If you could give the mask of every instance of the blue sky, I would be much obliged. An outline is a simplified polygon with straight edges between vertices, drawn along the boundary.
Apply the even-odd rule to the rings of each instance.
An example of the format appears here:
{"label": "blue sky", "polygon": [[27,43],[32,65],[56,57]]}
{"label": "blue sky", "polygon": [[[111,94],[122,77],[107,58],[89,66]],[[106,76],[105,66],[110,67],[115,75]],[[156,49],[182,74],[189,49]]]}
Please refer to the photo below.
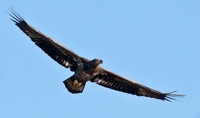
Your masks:
{"label": "blue sky", "polygon": [[[22,0],[18,1],[14,0],[0,0],[1,32],[1,39],[0,48],[1,52],[0,71],[0,117],[5,118],[42,118],[46,117],[51,118],[71,118],[89,117],[100,118],[120,118],[124,117],[149,118],[200,118],[200,91],[200,52],[200,0],[169,0],[165,1],[153,0],[145,0],[141,1],[129,0],[77,0],[71,1],[43,0],[39,1],[31,0]],[[42,51],[24,34],[9,20],[8,8],[13,5],[17,11],[24,17],[27,22],[42,32],[78,54],[89,59],[99,58],[104,60],[103,67],[129,79],[163,92],[168,92],[178,90],[178,93],[188,95],[184,98],[178,98],[180,101],[167,102],[143,97],[139,97],[111,90],[97,85],[93,83],[88,82],[83,93],[76,95],[69,93],[65,88],[62,81],[70,77],[73,73],[59,65],[50,58]]]}

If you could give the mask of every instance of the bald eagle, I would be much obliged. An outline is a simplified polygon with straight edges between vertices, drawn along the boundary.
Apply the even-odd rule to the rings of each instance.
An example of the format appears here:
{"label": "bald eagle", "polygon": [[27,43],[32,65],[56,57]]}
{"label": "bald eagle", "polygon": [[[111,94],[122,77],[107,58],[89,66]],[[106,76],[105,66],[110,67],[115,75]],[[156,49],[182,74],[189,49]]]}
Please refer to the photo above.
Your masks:
{"label": "bald eagle", "polygon": [[103,63],[103,61],[99,59],[95,59],[91,60],[87,59],[76,54],[72,51],[67,48],[64,47],[49,37],[43,34],[42,33],[31,26],[12,8],[10,8],[10,12],[9,15],[11,16],[11,20],[28,36],[29,36],[32,41],[48,55],[54,60],[64,67],[69,68],[73,73],[74,71],[74,75],[63,81],[64,84],[68,91],[72,93],[82,93],[84,89],[86,82],[90,81],[102,86],[119,91],[139,96],[142,96],[154,98],[162,100],[166,100],[169,101],[175,97],[179,96],[183,96],[178,94],[173,94],[173,92],[163,93],[145,86],[136,82],[132,81],[129,80],[123,77],[109,71],[99,66],[99,65]]}

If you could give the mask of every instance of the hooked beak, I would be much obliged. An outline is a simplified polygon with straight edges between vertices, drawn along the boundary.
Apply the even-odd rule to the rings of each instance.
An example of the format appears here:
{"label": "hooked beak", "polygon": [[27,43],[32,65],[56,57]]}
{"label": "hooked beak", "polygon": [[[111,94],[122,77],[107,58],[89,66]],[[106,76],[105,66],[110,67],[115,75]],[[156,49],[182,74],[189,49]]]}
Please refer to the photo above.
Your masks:
{"label": "hooked beak", "polygon": [[100,64],[103,64],[103,60],[100,60]]}

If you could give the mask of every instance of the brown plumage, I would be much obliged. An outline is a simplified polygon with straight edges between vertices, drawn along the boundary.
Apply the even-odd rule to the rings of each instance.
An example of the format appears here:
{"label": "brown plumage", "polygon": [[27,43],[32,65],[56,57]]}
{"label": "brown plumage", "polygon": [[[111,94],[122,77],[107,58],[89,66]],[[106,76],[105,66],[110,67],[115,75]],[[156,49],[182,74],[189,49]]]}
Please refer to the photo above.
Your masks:
{"label": "brown plumage", "polygon": [[148,97],[164,100],[170,101],[170,99],[174,99],[174,97],[181,96],[183,96],[171,93],[163,93],[152,89],[140,84],[126,79],[118,75],[108,71],[99,66],[99,64],[102,64],[102,60],[97,59],[89,60],[85,58],[79,56],[70,50],[62,46],[52,39],[46,36],[31,26],[16,12],[11,8],[10,7],[11,14],[9,14],[12,18],[11,20],[28,36],[32,39],[31,40],[47,54],[58,63],[74,72],[74,75],[64,81],[65,86],[68,90],[69,92],[74,93],[80,93],[82,92],[87,81],[95,82],[96,83],[102,86],[123,92],[139,96],[143,96]]}

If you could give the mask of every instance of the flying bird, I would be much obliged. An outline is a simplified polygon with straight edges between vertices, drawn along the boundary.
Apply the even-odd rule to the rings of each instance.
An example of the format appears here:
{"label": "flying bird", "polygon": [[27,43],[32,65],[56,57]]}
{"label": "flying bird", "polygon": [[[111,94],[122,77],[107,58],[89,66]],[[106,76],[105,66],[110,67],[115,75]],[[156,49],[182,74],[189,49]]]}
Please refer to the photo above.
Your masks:
{"label": "flying bird", "polygon": [[51,38],[43,34],[28,24],[14,9],[10,8],[10,13],[11,19],[27,36],[40,48],[48,55],[54,60],[66,68],[69,68],[73,73],[74,71],[74,75],[63,81],[64,84],[68,91],[75,94],[76,93],[82,93],[84,89],[86,82],[90,81],[102,86],[115,90],[135,95],[149,97],[169,101],[174,99],[174,97],[183,96],[178,94],[173,94],[173,92],[166,93],[160,92],[133,81],[131,81],[123,77],[116,74],[105,69],[100,66],[103,62],[101,59],[96,59],[90,60],[80,56],[75,53],[69,49],[64,47]]}

